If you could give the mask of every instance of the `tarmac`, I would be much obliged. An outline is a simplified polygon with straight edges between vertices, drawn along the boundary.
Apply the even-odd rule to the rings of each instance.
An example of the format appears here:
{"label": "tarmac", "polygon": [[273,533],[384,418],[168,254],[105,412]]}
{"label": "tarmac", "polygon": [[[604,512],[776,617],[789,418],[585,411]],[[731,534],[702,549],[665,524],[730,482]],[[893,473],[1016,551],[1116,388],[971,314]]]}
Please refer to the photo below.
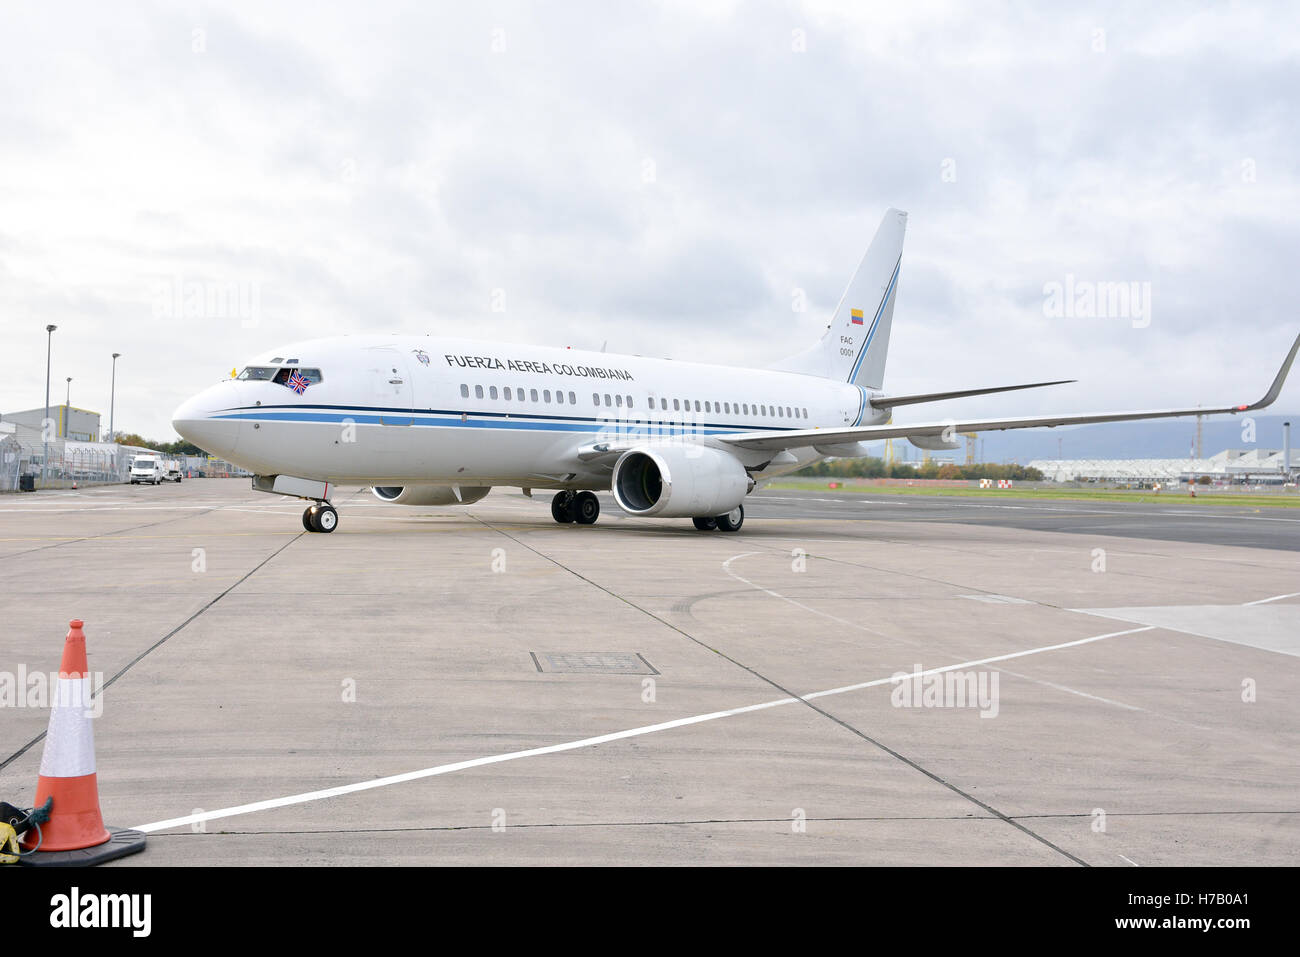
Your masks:
{"label": "tarmac", "polygon": [[[1300,513],[1286,509],[1054,502],[763,491],[751,495],[740,533],[697,532],[688,520],[629,520],[605,496],[596,526],[553,524],[548,498],[499,489],[470,508],[401,508],[350,488],[334,499],[341,523],[332,535],[304,533],[301,502],[253,492],[247,480],[204,479],[157,487],[121,486],[0,497],[0,569],[7,597],[0,625],[0,676],[56,671],[69,618],[84,619],[91,671],[103,673],[103,711],[93,722],[104,821],[149,832],[147,851],[107,866],[405,864],[1294,865],[1300,844]],[[30,693],[0,710],[0,798],[21,805],[33,800],[48,712]]]}

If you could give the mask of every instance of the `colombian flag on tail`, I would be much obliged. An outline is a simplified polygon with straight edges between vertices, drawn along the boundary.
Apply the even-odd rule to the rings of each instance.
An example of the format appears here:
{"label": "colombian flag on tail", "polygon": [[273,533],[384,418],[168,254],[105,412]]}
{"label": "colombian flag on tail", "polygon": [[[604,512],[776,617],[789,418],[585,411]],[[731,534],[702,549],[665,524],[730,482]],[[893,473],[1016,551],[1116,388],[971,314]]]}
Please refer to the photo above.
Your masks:
{"label": "colombian flag on tail", "polygon": [[851,309],[851,323],[860,325],[864,323],[863,314],[862,309]]}

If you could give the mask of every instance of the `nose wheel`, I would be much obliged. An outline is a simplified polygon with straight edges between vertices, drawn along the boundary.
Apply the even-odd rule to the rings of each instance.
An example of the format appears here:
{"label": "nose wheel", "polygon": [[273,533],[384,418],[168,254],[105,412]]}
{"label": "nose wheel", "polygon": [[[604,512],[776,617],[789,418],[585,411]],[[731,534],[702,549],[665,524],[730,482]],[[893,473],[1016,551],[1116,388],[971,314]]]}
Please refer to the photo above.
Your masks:
{"label": "nose wheel", "polygon": [[321,503],[310,507],[304,511],[302,518],[304,529],[309,532],[316,532],[327,533],[331,532],[337,527],[338,517],[336,509],[327,503]]}

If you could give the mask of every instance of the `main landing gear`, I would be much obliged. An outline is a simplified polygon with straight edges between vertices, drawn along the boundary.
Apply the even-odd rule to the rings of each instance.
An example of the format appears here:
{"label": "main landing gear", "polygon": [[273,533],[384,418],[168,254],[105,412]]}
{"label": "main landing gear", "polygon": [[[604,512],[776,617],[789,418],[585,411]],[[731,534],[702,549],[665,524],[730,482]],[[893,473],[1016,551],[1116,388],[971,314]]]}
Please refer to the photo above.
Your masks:
{"label": "main landing gear", "polygon": [[309,532],[330,533],[337,527],[338,517],[336,509],[326,501],[311,506],[304,511],[302,518],[304,529]]}
{"label": "main landing gear", "polygon": [[732,511],[716,517],[694,517],[693,522],[697,530],[706,531],[718,530],[725,532],[736,532],[742,527],[744,520],[744,510],[742,505],[738,505]]}
{"label": "main landing gear", "polygon": [[595,523],[599,515],[600,507],[598,498],[593,492],[583,491],[575,493],[571,491],[561,491],[554,496],[551,505],[553,519],[560,524],[574,523],[588,525]]}

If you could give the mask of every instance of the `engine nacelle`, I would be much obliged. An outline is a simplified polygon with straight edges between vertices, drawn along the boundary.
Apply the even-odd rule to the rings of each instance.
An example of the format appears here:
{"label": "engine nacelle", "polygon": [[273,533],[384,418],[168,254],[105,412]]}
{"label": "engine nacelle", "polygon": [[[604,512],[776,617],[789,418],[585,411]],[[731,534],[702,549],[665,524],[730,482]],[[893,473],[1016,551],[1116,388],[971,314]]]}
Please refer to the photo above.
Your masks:
{"label": "engine nacelle", "polygon": [[755,484],[737,459],[725,452],[706,446],[639,447],[625,452],[615,464],[611,480],[611,491],[618,506],[628,514],[645,517],[710,517],[724,514],[735,508]]}
{"label": "engine nacelle", "polygon": [[372,492],[382,501],[392,504],[415,506],[441,506],[476,503],[490,492],[491,487],[459,487],[460,498],[451,486],[428,485],[414,485],[416,486],[380,487],[373,487]]}

